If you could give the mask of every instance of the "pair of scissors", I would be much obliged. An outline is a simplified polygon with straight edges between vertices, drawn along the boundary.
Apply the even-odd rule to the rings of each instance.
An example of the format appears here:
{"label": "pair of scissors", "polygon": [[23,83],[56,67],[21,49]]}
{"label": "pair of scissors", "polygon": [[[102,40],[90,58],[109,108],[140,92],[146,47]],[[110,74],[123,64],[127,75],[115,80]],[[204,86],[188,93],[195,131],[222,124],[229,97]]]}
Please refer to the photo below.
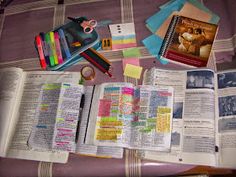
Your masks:
{"label": "pair of scissors", "polygon": [[75,22],[80,24],[83,29],[84,33],[88,34],[92,32],[97,25],[97,21],[93,19],[89,20],[82,18],[83,19],[79,18],[77,19],[70,17],[67,18]]}

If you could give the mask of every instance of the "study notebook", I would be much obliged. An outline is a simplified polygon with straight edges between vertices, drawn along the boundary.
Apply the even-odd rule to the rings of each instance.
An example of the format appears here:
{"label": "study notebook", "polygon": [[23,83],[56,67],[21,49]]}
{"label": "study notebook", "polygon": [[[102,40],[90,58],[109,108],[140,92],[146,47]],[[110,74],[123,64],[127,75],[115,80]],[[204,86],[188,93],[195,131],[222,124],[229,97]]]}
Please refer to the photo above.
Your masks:
{"label": "study notebook", "polygon": [[218,25],[200,21],[187,17],[175,15],[172,19],[167,31],[160,50],[159,54],[162,59],[167,60],[174,63],[188,66],[193,67],[206,67],[208,62],[213,43],[217,32]]}

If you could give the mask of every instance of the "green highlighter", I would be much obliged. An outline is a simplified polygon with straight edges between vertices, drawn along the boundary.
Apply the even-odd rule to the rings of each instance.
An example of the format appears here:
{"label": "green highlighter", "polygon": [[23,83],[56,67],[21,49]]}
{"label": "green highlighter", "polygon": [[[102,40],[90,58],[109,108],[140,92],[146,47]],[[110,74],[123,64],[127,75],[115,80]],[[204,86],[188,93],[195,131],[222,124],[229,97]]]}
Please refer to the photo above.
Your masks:
{"label": "green highlighter", "polygon": [[45,39],[47,44],[49,47],[49,54],[50,66],[55,66],[55,61],[52,50],[52,45],[50,40],[50,36],[49,33],[46,33],[45,35]]}

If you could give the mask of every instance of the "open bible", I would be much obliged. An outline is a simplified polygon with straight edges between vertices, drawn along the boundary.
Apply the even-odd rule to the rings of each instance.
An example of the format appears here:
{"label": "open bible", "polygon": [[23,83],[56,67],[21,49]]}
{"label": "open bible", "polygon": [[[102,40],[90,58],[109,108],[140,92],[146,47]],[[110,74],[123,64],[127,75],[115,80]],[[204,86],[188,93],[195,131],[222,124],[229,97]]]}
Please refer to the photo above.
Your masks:
{"label": "open bible", "polygon": [[[7,157],[25,159],[42,161],[57,162],[63,163],[67,162],[68,156],[68,152],[64,151],[46,150],[36,150],[29,147],[28,142],[32,129],[35,120],[36,110],[40,103],[39,96],[41,92],[42,85],[48,83],[60,83],[64,82],[72,84],[78,84],[80,79],[80,72],[63,72],[41,71],[36,71],[26,72],[19,68],[6,68],[0,70],[0,80],[1,84],[0,89],[0,154],[1,157]],[[50,96],[51,98],[56,95],[55,94]]]}
{"label": "open bible", "polygon": [[172,126],[173,88],[169,87],[145,86],[134,86],[130,83],[106,83],[95,86],[83,86],[78,84],[80,79],[80,73],[70,72],[34,71],[26,72],[19,68],[5,68],[0,71],[0,78],[1,82],[0,91],[0,108],[1,112],[0,121],[0,156],[23,159],[63,163],[67,162],[69,152],[90,155],[112,157],[119,158],[123,158],[123,148],[144,149],[151,150],[170,151],[171,130]]}
{"label": "open bible", "polygon": [[[144,86],[134,86],[133,84],[121,82],[122,83],[105,83],[94,87],[93,90],[94,94],[93,95],[91,106],[85,118],[87,123],[85,124],[80,133],[84,135],[81,146],[85,146],[110,147],[106,149],[119,148],[142,149],[162,151],[169,151],[170,147],[172,120],[173,94],[173,89],[170,87]],[[82,148],[78,151],[82,150]]]}
{"label": "open bible", "polygon": [[173,123],[171,146],[171,152],[144,151],[140,151],[139,155],[143,158],[167,162],[204,165],[223,167],[236,168],[236,160],[234,156],[236,152],[236,71],[234,70],[215,73],[213,70],[205,69],[183,70],[166,70],[155,68],[153,68],[145,72],[143,84],[166,86],[172,86],[174,89],[174,100]]}

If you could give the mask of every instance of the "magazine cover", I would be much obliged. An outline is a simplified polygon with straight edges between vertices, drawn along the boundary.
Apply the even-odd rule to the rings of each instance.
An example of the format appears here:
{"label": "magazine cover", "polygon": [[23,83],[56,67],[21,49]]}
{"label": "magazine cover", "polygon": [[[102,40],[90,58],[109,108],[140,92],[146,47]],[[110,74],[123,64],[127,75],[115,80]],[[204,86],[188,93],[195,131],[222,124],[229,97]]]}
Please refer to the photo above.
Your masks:
{"label": "magazine cover", "polygon": [[217,25],[199,21],[191,18],[180,16],[174,16],[171,22],[164,40],[162,46],[162,48],[159,55],[165,59],[173,61],[181,64],[189,65],[195,67],[206,67],[210,54],[215,37],[217,30]]}

